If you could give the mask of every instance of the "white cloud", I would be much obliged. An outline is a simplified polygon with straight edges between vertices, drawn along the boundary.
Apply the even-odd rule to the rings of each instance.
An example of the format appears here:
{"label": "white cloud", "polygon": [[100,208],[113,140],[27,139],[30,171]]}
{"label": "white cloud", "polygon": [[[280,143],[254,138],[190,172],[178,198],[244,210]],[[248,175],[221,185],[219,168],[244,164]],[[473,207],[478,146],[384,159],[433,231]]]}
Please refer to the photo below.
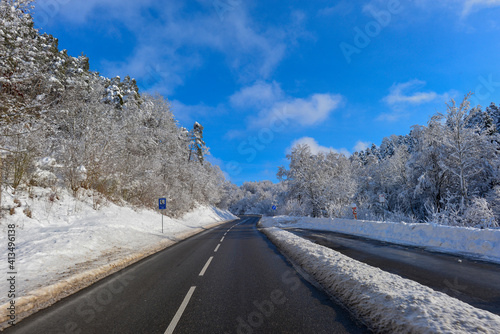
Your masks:
{"label": "white cloud", "polygon": [[352,2],[343,0],[331,6],[329,6],[319,10],[318,13],[319,16],[336,16],[334,15],[344,16],[352,12],[354,8],[354,4]]}
{"label": "white cloud", "polygon": [[264,126],[270,123],[277,118],[286,118],[292,125],[305,126],[309,126],[316,125],[326,120],[332,112],[340,106],[343,100],[342,95],[326,93],[324,94],[314,94],[306,98],[290,98],[285,101],[278,102],[273,105],[273,107],[260,113],[260,116],[257,120],[253,120],[253,124],[257,126]]}
{"label": "white cloud", "polygon": [[500,0],[443,0],[439,1],[431,0],[415,0],[414,2],[416,6],[429,10],[433,11],[438,10],[442,11],[443,10],[451,12],[458,12],[464,18],[473,13],[484,9],[496,7],[500,6]]}
{"label": "white cloud", "polygon": [[354,152],[358,152],[366,150],[367,148],[371,146],[372,143],[368,142],[361,141],[357,141],[356,145],[354,147]]}
{"label": "white cloud", "polygon": [[290,15],[289,24],[274,25],[258,22],[248,14],[245,3],[241,2],[230,8],[226,8],[222,20],[212,1],[204,0],[197,1],[198,10],[187,9],[188,2],[171,2],[167,5],[150,0],[143,1],[129,0],[118,1],[112,0],[91,0],[79,1],[57,0],[52,2],[59,4],[51,9],[47,1],[41,0],[41,6],[59,21],[63,20],[69,25],[82,25],[91,24],[102,29],[115,29],[116,24],[123,25],[136,40],[135,47],[128,58],[118,62],[111,61],[101,66],[107,70],[103,74],[108,76],[129,75],[136,78],[140,85],[143,80],[151,83],[147,86],[163,94],[172,94],[175,88],[183,84],[189,73],[204,66],[208,54],[221,57],[227,66],[227,70],[237,77],[240,82],[254,81],[268,78],[284,57],[287,46],[301,36],[303,22]]}
{"label": "white cloud", "polygon": [[[244,87],[229,97],[229,105],[233,111],[243,110],[246,114],[252,114],[246,120],[246,129],[234,129],[227,132],[225,136],[228,140],[244,137],[247,131],[265,128],[278,132],[284,131],[286,129],[313,126],[325,121],[332,113],[342,105],[344,99],[340,94],[321,93],[313,94],[305,98],[294,98],[286,95],[277,82],[268,83],[258,80],[254,85]],[[220,105],[216,107],[211,107],[203,104],[187,105],[177,100],[172,100],[172,104],[175,117],[184,124],[194,121],[197,115],[219,112],[224,112],[228,106]]]}
{"label": "white cloud", "polygon": [[324,153],[326,154],[332,152],[342,154],[343,154],[349,157],[350,153],[347,149],[341,148],[343,149],[336,149],[332,147],[328,147],[319,145],[317,141],[313,138],[309,137],[303,137],[294,141],[293,141],[289,148],[286,149],[286,153],[290,153],[292,148],[298,145],[308,145],[312,154]]}
{"label": "white cloud", "polygon": [[390,105],[401,104],[401,103],[410,104],[419,104],[428,102],[432,101],[436,99],[440,96],[435,92],[431,91],[425,92],[410,92],[419,89],[426,85],[426,82],[418,80],[412,80],[407,82],[394,84],[392,86],[389,90],[389,96],[384,97],[383,101]]}
{"label": "white cloud", "polygon": [[464,3],[463,7],[462,16],[466,16],[470,14],[471,12],[476,11],[482,9],[500,6],[500,0],[465,0]]}
{"label": "white cloud", "polygon": [[[240,109],[244,110],[251,109],[255,110],[254,116],[247,117],[247,125],[249,129],[254,130],[260,128],[284,127],[289,128],[304,127],[316,125],[324,121],[337,109],[342,105],[344,99],[340,94],[324,93],[319,93],[313,94],[305,98],[295,98],[287,95],[276,82],[268,83],[269,82],[258,81],[253,85],[245,87],[232,95],[229,99],[231,106],[236,109]],[[243,133],[240,130],[235,133],[232,132],[227,134],[228,138],[234,138]]]}
{"label": "white cloud", "polygon": [[[311,137],[306,136],[301,138],[294,140],[291,144],[285,151],[286,154],[289,154],[294,146],[299,145],[305,145],[309,146],[312,154],[324,153],[326,154],[332,152],[345,155],[346,156],[350,156],[351,152],[345,148],[341,148],[339,149],[320,145],[315,139]],[[372,146],[372,142],[365,142],[360,140],[356,142],[356,144],[353,148],[352,152],[356,152],[363,151]]]}
{"label": "white cloud", "polygon": [[415,79],[404,83],[394,83],[389,89],[389,94],[382,99],[392,110],[383,114],[379,115],[378,120],[389,121],[396,121],[409,114],[407,107],[415,108],[416,106],[428,103],[444,103],[452,97],[456,95],[456,91],[451,91],[440,94],[433,91],[422,91],[427,82]]}
{"label": "white cloud", "polygon": [[267,83],[263,81],[257,81],[254,85],[245,87],[231,96],[230,98],[230,102],[233,107],[242,108],[248,108],[255,107],[260,108],[268,106],[280,100],[284,97],[284,93],[278,83],[274,82],[270,83]]}

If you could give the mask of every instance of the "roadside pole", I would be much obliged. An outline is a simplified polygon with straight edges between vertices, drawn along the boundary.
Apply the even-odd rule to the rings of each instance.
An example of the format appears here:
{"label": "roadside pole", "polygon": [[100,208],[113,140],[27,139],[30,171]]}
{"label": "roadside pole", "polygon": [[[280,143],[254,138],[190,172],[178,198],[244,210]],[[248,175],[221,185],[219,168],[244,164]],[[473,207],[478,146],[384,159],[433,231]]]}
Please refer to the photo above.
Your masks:
{"label": "roadside pole", "polygon": [[159,209],[161,213],[162,221],[162,235],[164,231],[163,218],[164,213],[160,210],[166,210],[166,198],[159,198]]}
{"label": "roadside pole", "polygon": [[353,214],[355,220],[357,220],[357,205],[354,203],[352,203],[351,206]]}
{"label": "roadside pole", "polygon": [[383,221],[385,221],[385,205],[386,201],[385,194],[379,194],[379,202],[381,203],[383,212]]}

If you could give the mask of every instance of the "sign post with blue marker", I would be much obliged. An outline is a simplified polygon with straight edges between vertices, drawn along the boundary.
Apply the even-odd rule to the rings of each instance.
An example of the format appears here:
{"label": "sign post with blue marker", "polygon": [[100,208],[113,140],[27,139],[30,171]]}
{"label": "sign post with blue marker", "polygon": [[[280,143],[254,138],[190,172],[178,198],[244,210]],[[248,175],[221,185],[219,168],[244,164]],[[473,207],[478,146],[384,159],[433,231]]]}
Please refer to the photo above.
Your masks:
{"label": "sign post with blue marker", "polygon": [[166,208],[166,198],[159,198],[159,210],[165,210]]}
{"label": "sign post with blue marker", "polygon": [[[166,210],[166,198],[159,198],[159,210]],[[162,215],[162,234],[163,232],[163,212],[161,213]]]}
{"label": "sign post with blue marker", "polygon": [[278,209],[277,208],[276,205],[273,205],[272,208],[274,210]]}

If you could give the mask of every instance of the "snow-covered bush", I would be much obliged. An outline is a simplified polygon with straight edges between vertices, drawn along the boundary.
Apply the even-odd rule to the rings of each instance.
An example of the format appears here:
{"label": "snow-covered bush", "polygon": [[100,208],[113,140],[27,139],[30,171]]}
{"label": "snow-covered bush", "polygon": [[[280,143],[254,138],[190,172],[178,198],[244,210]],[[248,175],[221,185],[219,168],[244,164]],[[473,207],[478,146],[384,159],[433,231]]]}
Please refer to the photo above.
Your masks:
{"label": "snow-covered bush", "polygon": [[499,227],[499,225],[495,218],[494,214],[492,210],[489,206],[488,202],[485,198],[475,197],[471,200],[471,204],[467,208],[464,213],[463,221],[466,226],[478,227],[485,228],[495,228]]}
{"label": "snow-covered bush", "polygon": [[308,211],[308,208],[306,204],[300,202],[299,200],[295,199],[289,199],[278,207],[278,212],[280,215],[299,216],[306,216]]}
{"label": "snow-covered bush", "polygon": [[494,215],[497,222],[500,222],[500,185],[496,185],[490,190],[486,196],[489,205],[492,210]]}
{"label": "snow-covered bush", "polygon": [[58,180],[57,176],[52,172],[47,170],[37,169],[37,170],[32,176],[29,182],[31,186],[35,186],[47,188],[52,187],[56,185]]}
{"label": "snow-covered bush", "polygon": [[427,221],[434,224],[452,226],[464,226],[463,221],[463,217],[460,213],[460,209],[459,209],[457,204],[448,203],[443,210],[435,207],[429,204],[425,206],[428,213]]}
{"label": "snow-covered bush", "polygon": [[460,210],[461,203],[448,203],[444,210],[437,211],[437,210],[432,211],[430,215],[429,222],[430,222],[442,225],[466,227],[487,228],[495,228],[499,226],[491,209],[489,206],[488,201],[484,198],[478,197],[474,197],[464,211]]}

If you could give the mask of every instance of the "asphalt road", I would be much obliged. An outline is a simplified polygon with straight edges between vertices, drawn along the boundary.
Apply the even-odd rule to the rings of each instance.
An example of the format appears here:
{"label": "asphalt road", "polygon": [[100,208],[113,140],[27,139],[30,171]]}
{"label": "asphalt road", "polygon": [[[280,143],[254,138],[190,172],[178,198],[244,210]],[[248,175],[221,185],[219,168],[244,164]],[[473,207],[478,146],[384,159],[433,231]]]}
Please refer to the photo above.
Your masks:
{"label": "asphalt road", "polygon": [[463,257],[428,251],[422,248],[398,245],[339,233],[298,229],[287,229],[289,231],[355,259],[381,269],[415,281],[463,301],[475,307],[500,315],[500,265]]}
{"label": "asphalt road", "polygon": [[258,218],[254,217],[244,217],[240,220],[227,223],[201,233],[137,263],[37,313],[6,330],[5,333],[42,333],[46,334],[101,333],[263,333],[366,333],[367,329],[356,323],[344,309],[334,303],[322,292],[303,280],[277,250],[255,226]]}

